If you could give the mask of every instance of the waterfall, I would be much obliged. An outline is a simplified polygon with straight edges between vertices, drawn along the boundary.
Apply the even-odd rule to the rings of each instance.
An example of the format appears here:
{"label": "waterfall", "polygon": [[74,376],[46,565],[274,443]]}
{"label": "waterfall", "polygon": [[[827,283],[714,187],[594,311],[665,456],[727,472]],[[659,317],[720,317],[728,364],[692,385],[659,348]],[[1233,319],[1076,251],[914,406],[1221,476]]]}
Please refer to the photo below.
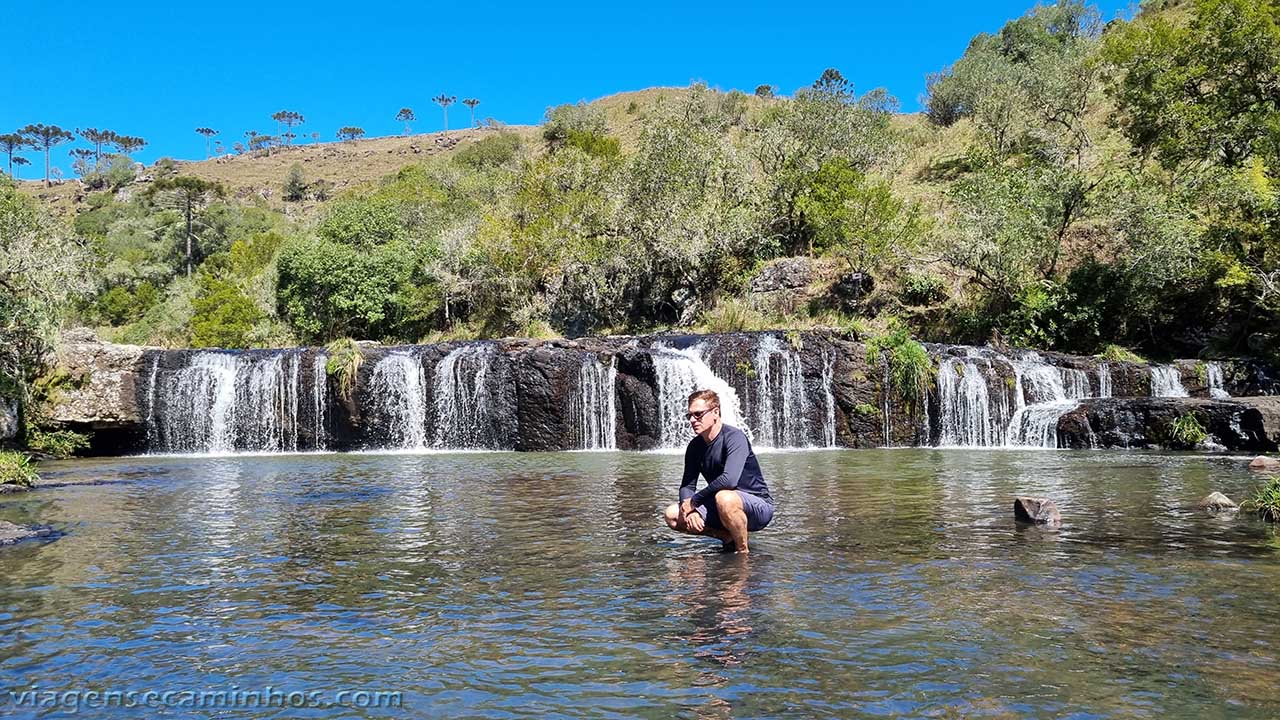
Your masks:
{"label": "waterfall", "polygon": [[822,371],[822,386],[824,391],[825,411],[825,421],[823,427],[823,447],[836,447],[837,438],[836,429],[834,385],[834,359],[831,353],[824,350],[822,357],[823,362]]}
{"label": "waterfall", "polygon": [[616,383],[617,371],[616,356],[605,366],[594,354],[586,354],[579,372],[579,393],[576,399],[575,411],[578,422],[578,448],[590,450],[616,450]]}
{"label": "waterfall", "polygon": [[1154,366],[1150,367],[1151,377],[1152,397],[1189,397],[1188,393],[1181,382],[1178,370],[1175,366],[1169,365],[1167,366]]}
{"label": "waterfall", "polygon": [[155,412],[157,381],[159,367],[160,355],[158,352],[153,358],[149,375],[147,398],[146,434],[148,447],[155,447],[159,440],[155,422]]}
{"label": "waterfall", "polygon": [[657,343],[652,349],[657,388],[658,420],[660,434],[659,447],[672,449],[683,448],[694,435],[685,416],[688,395],[698,390],[707,389],[715,391],[719,397],[723,423],[742,428],[739,413],[739,400],[736,392],[726,381],[715,375],[703,359],[701,345],[679,351]]}
{"label": "waterfall", "polygon": [[493,360],[498,351],[492,343],[463,345],[450,352],[436,365],[434,381],[436,424],[434,446],[439,448],[460,449],[503,449],[506,443],[494,427],[493,404],[488,380]]}
{"label": "waterfall", "polygon": [[1112,382],[1109,365],[1105,363],[1099,365],[1097,370],[1099,387],[1098,397],[1103,398],[1108,398],[1112,397]]}
{"label": "waterfall", "polygon": [[312,412],[314,424],[314,447],[318,450],[327,450],[326,410],[327,388],[327,355],[318,352],[313,358],[312,377]]}
{"label": "waterfall", "polygon": [[774,335],[762,335],[752,362],[757,381],[757,398],[754,409],[754,442],[763,447],[803,447],[811,444],[809,437],[809,414],[810,404],[805,390],[800,356],[783,346]]}
{"label": "waterfall", "polygon": [[1220,364],[1216,362],[1211,362],[1206,364],[1205,368],[1206,374],[1206,382],[1210,397],[1216,399],[1228,399],[1232,396],[1225,390],[1223,374]]}
{"label": "waterfall", "polygon": [[1089,396],[1090,388],[1088,377],[1082,370],[1062,369],[1044,363],[1033,353],[1013,364],[1018,370],[1019,407],[1010,419],[1007,437],[1009,445],[1057,448],[1057,425],[1062,416],[1078,406],[1078,401]]}
{"label": "waterfall", "polygon": [[418,358],[406,352],[392,352],[377,362],[371,375],[370,391],[375,401],[375,406],[386,424],[386,439],[384,447],[398,449],[425,449],[427,445],[426,416],[426,383],[423,369]]}
{"label": "waterfall", "polygon": [[234,354],[218,352],[201,352],[196,355],[186,367],[174,373],[162,389],[163,413],[158,423],[162,433],[164,450],[172,452],[200,452],[223,453],[235,450],[235,410],[237,395],[238,358]]}
{"label": "waterfall", "polygon": [[892,407],[891,403],[892,381],[889,364],[887,359],[882,358],[881,362],[884,370],[881,395],[882,431],[884,442],[884,447],[893,447],[892,427]]}
{"label": "waterfall", "polygon": [[937,376],[937,389],[939,400],[939,444],[943,446],[989,446],[1002,443],[1002,438],[997,438],[997,431],[992,417],[990,397],[986,379],[975,362],[956,359],[943,359],[939,365]]}

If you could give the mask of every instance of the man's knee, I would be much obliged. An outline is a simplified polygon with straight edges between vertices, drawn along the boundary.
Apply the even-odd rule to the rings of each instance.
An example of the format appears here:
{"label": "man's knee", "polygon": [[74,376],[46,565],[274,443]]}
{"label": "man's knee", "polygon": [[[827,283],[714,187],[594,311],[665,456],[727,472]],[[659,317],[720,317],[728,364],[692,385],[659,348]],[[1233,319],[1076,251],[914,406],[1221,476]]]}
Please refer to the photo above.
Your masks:
{"label": "man's knee", "polygon": [[735,511],[741,512],[743,508],[743,502],[737,490],[723,490],[716,493],[715,500],[717,510],[721,515]]}
{"label": "man's knee", "polygon": [[679,524],[679,503],[673,503],[666,508],[664,512],[664,518],[669,527],[673,529],[677,528]]}

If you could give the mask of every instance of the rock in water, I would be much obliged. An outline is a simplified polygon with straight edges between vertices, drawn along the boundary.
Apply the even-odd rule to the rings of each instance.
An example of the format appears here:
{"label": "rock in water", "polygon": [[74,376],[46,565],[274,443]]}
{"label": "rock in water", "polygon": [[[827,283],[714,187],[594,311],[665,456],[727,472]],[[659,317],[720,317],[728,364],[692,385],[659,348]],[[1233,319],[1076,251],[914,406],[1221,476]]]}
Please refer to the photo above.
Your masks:
{"label": "rock in water", "polygon": [[1280,471],[1280,459],[1264,456],[1256,456],[1250,463],[1248,468],[1253,471],[1258,471],[1269,472]]}
{"label": "rock in water", "polygon": [[1060,514],[1056,505],[1052,500],[1040,498],[1018,497],[1013,504],[1015,520],[1019,522],[1057,528],[1061,526]]}
{"label": "rock in water", "polygon": [[1224,494],[1215,491],[1200,500],[1197,504],[1198,508],[1214,513],[1225,511],[1229,512],[1237,510],[1238,506]]}
{"label": "rock in water", "polygon": [[13,524],[6,521],[0,521],[0,546],[16,543],[25,540],[37,537],[44,537],[52,534],[52,529],[47,527],[26,527]]}

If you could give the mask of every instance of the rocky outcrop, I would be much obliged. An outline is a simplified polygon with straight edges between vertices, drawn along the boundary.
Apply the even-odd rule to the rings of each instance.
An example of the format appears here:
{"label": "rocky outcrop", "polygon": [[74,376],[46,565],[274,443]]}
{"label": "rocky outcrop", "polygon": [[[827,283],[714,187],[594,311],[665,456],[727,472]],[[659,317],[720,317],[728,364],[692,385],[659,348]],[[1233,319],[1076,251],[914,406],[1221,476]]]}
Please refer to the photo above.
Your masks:
{"label": "rocky outcrop", "polygon": [[[198,415],[191,397],[222,392],[225,403],[236,403],[234,422],[244,425],[248,414],[275,414],[235,429],[225,447],[253,449],[264,434],[277,438],[279,449],[351,449],[379,447],[411,430],[432,446],[440,429],[438,373],[445,359],[462,349],[484,357],[483,389],[452,400],[460,406],[484,405],[485,414],[465,416],[486,426],[462,429],[484,440],[470,447],[523,450],[563,450],[583,447],[582,388],[588,364],[610,370],[613,440],[619,449],[649,449],[660,445],[671,405],[682,402],[663,381],[674,353],[695,354],[715,378],[733,388],[759,437],[773,435],[776,443],[865,447],[937,444],[943,418],[953,419],[957,409],[944,407],[937,383],[918,397],[900,397],[883,358],[868,358],[865,345],[839,334],[770,332],[713,335],[620,336],[569,340],[510,339],[394,347],[363,343],[364,359],[349,397],[339,396],[336,380],[326,378],[323,348],[214,352],[107,345],[84,333],[66,336],[58,354],[58,371],[67,377],[47,414],[64,428],[94,431],[95,452],[135,452],[151,448],[197,452],[201,446],[169,442],[187,430],[161,421],[183,412]],[[1029,366],[1087,375],[1090,393],[1100,394],[1102,375],[1109,376],[1112,398],[1088,398],[1057,421],[1058,444],[1063,447],[1147,447],[1167,444],[1169,422],[1193,412],[1218,446],[1270,452],[1280,440],[1280,409],[1275,398],[1208,399],[1205,365],[1190,360],[1175,365],[1191,398],[1151,398],[1151,367],[1140,363],[1103,362],[1090,357],[926,344],[936,372],[940,363],[972,364],[983,374],[993,422],[1005,422],[1019,402],[1040,402],[1022,389]],[[1279,391],[1265,367],[1244,361],[1222,362],[1220,375],[1227,390]],[[393,355],[409,359],[414,369],[413,387],[390,387],[380,364]],[[806,270],[787,266],[760,280],[761,292],[779,292],[801,282]],[[388,405],[411,402],[426,412],[416,428],[399,427]],[[779,437],[778,428],[757,427],[783,412],[799,428],[800,443]],[[238,385],[215,390],[217,372],[236,373]],[[784,382],[804,396],[800,401],[782,392]],[[192,416],[189,424],[209,426],[210,418]],[[192,373],[203,362],[209,374]],[[245,390],[251,380],[263,393]]]}
{"label": "rocky outcrop", "polygon": [[46,526],[21,526],[5,521],[0,521],[0,546],[15,544],[22,541],[55,535],[53,529]]}
{"label": "rocky outcrop", "polygon": [[19,420],[17,404],[14,402],[6,399],[0,398],[0,443],[12,440],[17,437],[19,429]]}
{"label": "rocky outcrop", "polygon": [[1213,514],[1228,512],[1233,512],[1238,510],[1238,505],[1229,498],[1220,492],[1212,492],[1197,503],[1197,508]]}
{"label": "rocky outcrop", "polygon": [[1058,424],[1059,445],[1071,448],[1128,448],[1177,447],[1181,444],[1174,435],[1174,423],[1185,416],[1191,416],[1215,443],[1229,450],[1272,451],[1280,444],[1280,396],[1211,400],[1199,398],[1117,398],[1081,400],[1077,408],[1063,415]]}
{"label": "rocky outcrop", "polygon": [[1015,520],[1020,523],[1043,526],[1055,529],[1061,527],[1061,516],[1055,502],[1044,498],[1019,497],[1014,500],[1013,507]]}

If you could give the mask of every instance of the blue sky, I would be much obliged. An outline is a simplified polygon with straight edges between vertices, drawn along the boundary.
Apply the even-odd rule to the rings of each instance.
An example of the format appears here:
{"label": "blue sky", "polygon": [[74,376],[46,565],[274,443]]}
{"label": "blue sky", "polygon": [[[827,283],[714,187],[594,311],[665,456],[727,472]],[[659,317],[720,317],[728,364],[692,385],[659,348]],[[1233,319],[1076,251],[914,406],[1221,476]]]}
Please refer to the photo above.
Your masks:
{"label": "blue sky", "polygon": [[[193,160],[204,157],[204,141],[193,129],[213,126],[228,147],[248,130],[275,133],[270,115],[281,108],[301,112],[307,120],[300,132],[331,142],[338,127],[357,124],[371,135],[396,134],[402,127],[393,119],[399,107],[410,106],[418,113],[417,133],[441,129],[441,111],[429,100],[440,93],[480,99],[477,119],[491,117],[509,124],[538,123],[548,106],[654,86],[681,86],[701,80],[714,87],[751,91],[761,83],[775,84],[785,95],[812,82],[826,67],[838,67],[860,93],[882,85],[900,100],[904,111],[917,110],[926,74],[957,60],[974,34],[993,30],[1032,7],[1033,1],[822,3],[693,2],[516,4],[339,3],[325,1],[295,4],[230,1],[218,3],[124,2],[109,4],[47,0],[12,4],[5,12],[9,31],[0,47],[0,133],[37,121],[69,128],[97,127],[146,138],[150,144],[135,157],[148,163],[162,156]],[[54,150],[53,164],[67,172],[71,164],[66,145]],[[1111,0],[1097,5],[1107,20],[1129,5]],[[450,111],[450,127],[466,123],[467,110],[458,103]],[[32,163],[22,177],[36,177],[43,158],[27,152]]]}

